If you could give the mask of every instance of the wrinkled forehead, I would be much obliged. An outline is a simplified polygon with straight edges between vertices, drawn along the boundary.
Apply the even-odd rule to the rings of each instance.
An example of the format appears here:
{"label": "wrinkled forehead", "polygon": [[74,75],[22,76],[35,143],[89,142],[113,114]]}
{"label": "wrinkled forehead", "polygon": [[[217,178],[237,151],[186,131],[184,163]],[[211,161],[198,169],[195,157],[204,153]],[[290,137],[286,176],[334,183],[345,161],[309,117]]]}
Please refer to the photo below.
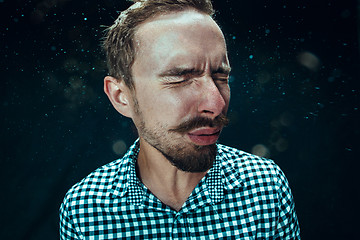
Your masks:
{"label": "wrinkled forehead", "polygon": [[134,78],[145,79],[161,75],[161,73],[175,68],[190,69],[195,69],[199,72],[207,72],[215,70],[229,68],[226,46],[223,35],[219,27],[210,16],[193,11],[187,11],[161,16],[144,24],[139,28],[136,42],[137,48],[134,62],[132,69]]}

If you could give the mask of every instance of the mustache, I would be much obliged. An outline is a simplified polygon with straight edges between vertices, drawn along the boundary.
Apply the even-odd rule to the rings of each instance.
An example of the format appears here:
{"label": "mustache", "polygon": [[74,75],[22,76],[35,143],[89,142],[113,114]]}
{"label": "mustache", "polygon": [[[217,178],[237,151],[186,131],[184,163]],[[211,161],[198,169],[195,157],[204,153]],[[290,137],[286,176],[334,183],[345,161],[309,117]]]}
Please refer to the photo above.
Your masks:
{"label": "mustache", "polygon": [[192,119],[186,121],[177,126],[176,128],[170,129],[170,131],[180,133],[185,133],[192,130],[196,128],[205,127],[224,127],[228,125],[229,123],[229,119],[223,114],[221,114],[214,119],[213,119],[201,117],[196,117]]}

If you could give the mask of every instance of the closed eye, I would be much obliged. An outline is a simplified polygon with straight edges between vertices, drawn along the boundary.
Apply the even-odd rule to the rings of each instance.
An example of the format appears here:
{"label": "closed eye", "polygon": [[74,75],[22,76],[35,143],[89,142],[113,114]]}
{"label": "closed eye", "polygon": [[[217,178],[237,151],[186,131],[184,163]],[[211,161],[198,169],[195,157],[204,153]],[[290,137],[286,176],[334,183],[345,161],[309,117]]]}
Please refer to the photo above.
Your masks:
{"label": "closed eye", "polygon": [[175,77],[168,77],[164,78],[163,83],[166,87],[172,87],[183,86],[187,85],[191,83],[192,77],[190,76],[177,76]]}
{"label": "closed eye", "polygon": [[229,77],[230,76],[221,74],[217,74],[211,77],[215,80],[213,81],[217,81],[221,82],[228,83],[229,79]]}
{"label": "closed eye", "polygon": [[175,81],[167,82],[166,84],[172,85],[185,83],[190,80],[190,78],[186,78],[184,79],[179,81]]}

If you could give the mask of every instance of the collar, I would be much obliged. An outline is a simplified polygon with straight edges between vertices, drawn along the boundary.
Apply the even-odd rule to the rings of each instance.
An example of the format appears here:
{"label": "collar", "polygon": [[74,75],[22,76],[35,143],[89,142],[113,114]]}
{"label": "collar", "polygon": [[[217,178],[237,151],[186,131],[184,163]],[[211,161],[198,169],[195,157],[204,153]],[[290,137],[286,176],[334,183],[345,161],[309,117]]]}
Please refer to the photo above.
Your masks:
{"label": "collar", "polygon": [[143,191],[141,185],[141,183],[137,177],[136,174],[135,166],[140,147],[139,146],[139,139],[137,139],[120,161],[116,175],[112,183],[112,187],[110,192],[110,196],[114,198],[119,197],[121,198],[127,196],[129,203],[136,203],[141,201],[138,196],[143,196]]}
{"label": "collar", "polygon": [[[199,204],[190,204],[194,201],[205,204],[208,203],[214,204],[221,201],[224,196],[224,191],[244,186],[243,185],[240,172],[234,159],[234,154],[229,154],[226,150],[226,146],[217,143],[217,150],[218,152],[213,167],[212,167],[194,190],[187,201],[186,205],[199,207]],[[121,198],[126,198],[127,203],[132,204],[142,204],[147,190],[137,177],[135,168],[138,154],[140,148],[139,143],[139,139],[137,139],[120,161],[117,173],[112,183],[112,187],[109,195],[114,198],[120,197]],[[189,212],[192,208],[192,207],[188,208]]]}

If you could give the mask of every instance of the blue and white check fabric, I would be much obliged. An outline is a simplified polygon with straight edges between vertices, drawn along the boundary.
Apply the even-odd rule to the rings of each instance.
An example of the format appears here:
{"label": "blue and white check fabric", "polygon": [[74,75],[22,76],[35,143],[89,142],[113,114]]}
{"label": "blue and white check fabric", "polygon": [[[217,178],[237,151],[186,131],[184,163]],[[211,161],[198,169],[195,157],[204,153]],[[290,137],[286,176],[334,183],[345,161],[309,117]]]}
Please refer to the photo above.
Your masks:
{"label": "blue and white check fabric", "polygon": [[300,239],[300,231],[292,195],[286,178],[283,173],[273,161],[255,156],[233,148],[217,144],[218,153],[213,166],[195,188],[187,200],[178,212],[164,204],[145,187],[137,177],[135,168],[139,145],[137,140],[130,148],[123,158],[110,163],[96,170],[71,188],[66,195],[60,209],[60,239],[192,239]]}

